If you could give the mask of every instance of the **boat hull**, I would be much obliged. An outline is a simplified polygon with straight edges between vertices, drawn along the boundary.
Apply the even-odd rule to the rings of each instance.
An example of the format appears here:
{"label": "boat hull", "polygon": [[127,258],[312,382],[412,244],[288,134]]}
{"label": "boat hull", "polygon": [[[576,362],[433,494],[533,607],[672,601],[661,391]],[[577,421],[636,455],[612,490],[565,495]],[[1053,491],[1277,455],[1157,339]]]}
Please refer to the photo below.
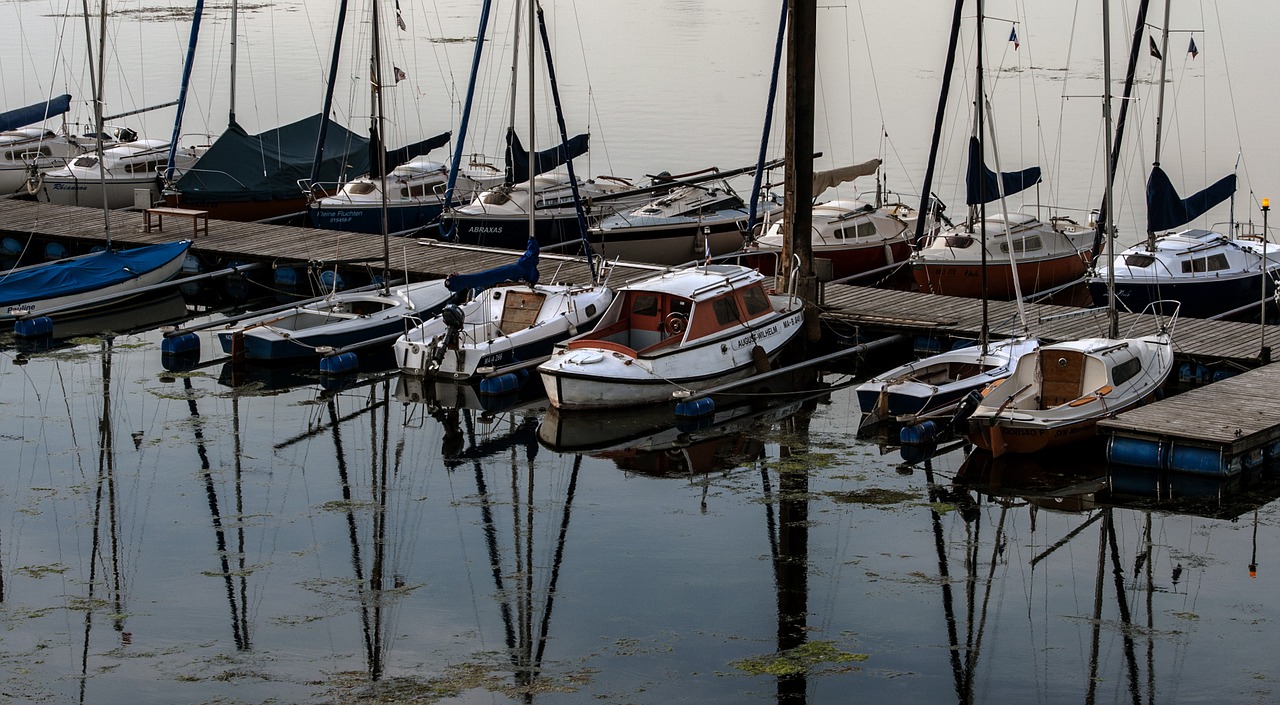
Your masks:
{"label": "boat hull", "polygon": [[[916,259],[912,264],[912,273],[919,292],[964,297],[977,298],[983,295],[982,265],[972,262],[921,261]],[[1082,278],[1087,268],[1086,258],[1073,252],[1056,258],[1017,263],[1017,274],[1023,295],[1047,290]],[[1001,262],[988,262],[986,281],[987,295],[992,298],[1009,299],[1015,297],[1014,278],[1008,266],[1000,266]]]}
{"label": "boat hull", "polygon": [[788,310],[761,319],[747,332],[701,340],[696,344],[637,356],[605,348],[571,346],[558,350],[553,358],[539,367],[549,402],[555,407],[567,411],[618,408],[675,401],[674,392],[697,392],[756,372],[759,347],[768,360],[775,358],[803,327],[803,310]]}
{"label": "boat hull", "polygon": [[[1114,285],[1117,304],[1122,310],[1141,311],[1156,302],[1164,302],[1159,309],[1165,313],[1171,313],[1173,306],[1177,305],[1179,316],[1205,318],[1252,305],[1255,313],[1263,298],[1262,273],[1253,273],[1184,281],[1134,282],[1117,280]],[[1088,288],[1095,306],[1104,307],[1109,305],[1106,280],[1089,279]],[[1272,299],[1276,290],[1275,282],[1268,277],[1266,299]]]}
{"label": "boat hull", "polygon": [[[312,204],[307,210],[313,226],[321,229],[379,235],[382,231],[382,214],[380,206]],[[387,206],[387,232],[395,233],[419,229],[438,222],[443,209],[441,203],[420,203],[392,205]]]}

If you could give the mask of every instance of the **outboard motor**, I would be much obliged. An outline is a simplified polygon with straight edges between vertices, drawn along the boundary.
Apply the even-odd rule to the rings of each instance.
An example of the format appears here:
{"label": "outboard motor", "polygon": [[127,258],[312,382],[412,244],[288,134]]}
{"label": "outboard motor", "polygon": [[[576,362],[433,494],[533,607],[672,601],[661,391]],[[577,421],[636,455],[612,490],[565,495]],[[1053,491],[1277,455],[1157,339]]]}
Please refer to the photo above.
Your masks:
{"label": "outboard motor", "polygon": [[447,349],[456,349],[460,338],[460,334],[465,321],[465,314],[457,304],[449,304],[441,310],[441,318],[447,328],[447,332],[442,340],[434,348],[432,352],[431,370],[438,369]]}
{"label": "outboard motor", "polygon": [[956,411],[951,420],[951,428],[955,429],[963,426],[981,403],[983,396],[980,390],[975,389],[969,392],[958,404]]}

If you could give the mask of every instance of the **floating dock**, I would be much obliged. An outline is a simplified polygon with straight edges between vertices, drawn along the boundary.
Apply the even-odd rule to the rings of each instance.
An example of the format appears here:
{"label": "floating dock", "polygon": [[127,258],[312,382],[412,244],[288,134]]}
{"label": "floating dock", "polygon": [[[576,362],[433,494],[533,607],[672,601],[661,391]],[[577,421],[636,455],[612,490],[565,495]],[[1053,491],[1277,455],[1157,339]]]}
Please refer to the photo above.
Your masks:
{"label": "floating dock", "polygon": [[1224,477],[1255,467],[1280,454],[1280,405],[1276,401],[1276,390],[1280,389],[1280,362],[1253,370],[1099,421],[1099,432],[1107,437],[1107,459],[1112,462],[1141,467]]}

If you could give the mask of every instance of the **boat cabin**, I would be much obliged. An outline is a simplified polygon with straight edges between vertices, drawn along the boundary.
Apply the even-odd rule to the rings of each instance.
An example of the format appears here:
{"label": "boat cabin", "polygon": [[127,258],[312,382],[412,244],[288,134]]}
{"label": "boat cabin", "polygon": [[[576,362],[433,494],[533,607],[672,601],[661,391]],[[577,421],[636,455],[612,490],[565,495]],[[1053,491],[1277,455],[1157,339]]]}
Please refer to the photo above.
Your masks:
{"label": "boat cabin", "polygon": [[724,287],[719,291],[704,296],[695,291],[689,296],[659,288],[626,290],[613,304],[614,310],[605,316],[600,327],[569,342],[568,348],[605,348],[634,357],[672,346],[689,343],[718,335],[772,312],[773,307],[761,280],[734,287]]}

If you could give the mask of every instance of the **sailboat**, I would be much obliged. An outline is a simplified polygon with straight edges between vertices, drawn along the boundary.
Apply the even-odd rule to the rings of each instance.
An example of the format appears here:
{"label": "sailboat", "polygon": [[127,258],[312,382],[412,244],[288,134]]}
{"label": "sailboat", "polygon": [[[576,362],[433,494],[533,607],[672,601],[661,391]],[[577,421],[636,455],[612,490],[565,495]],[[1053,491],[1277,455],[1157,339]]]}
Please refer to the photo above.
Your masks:
{"label": "sailboat", "polygon": [[57,132],[38,124],[66,113],[70,110],[71,95],[63,94],[46,101],[23,107],[0,112],[0,195],[26,192],[29,174],[64,166],[67,160],[78,156],[93,148],[88,139],[72,135],[65,124]]}
{"label": "sailboat", "polygon": [[[902,202],[883,202],[878,188],[874,204],[858,198],[839,198],[815,204],[813,208],[812,248],[814,256],[830,260],[832,279],[844,279],[907,262],[913,249],[911,235],[915,230],[919,211]],[[785,223],[778,219],[768,225],[765,233],[748,244],[747,250],[762,253],[750,259],[765,275],[775,273],[777,254],[783,251]],[[816,196],[829,189],[862,176],[875,175],[879,170],[882,161],[877,158],[862,163],[816,173],[813,177],[813,192]],[[936,225],[936,219],[930,217],[932,224],[925,227],[931,231]]]}
{"label": "sailboat", "polygon": [[[164,200],[168,206],[206,210],[213,219],[256,222],[304,212],[310,187],[324,183],[339,183],[370,171],[370,140],[343,127],[328,117],[343,24],[340,18],[335,40],[334,59],[329,74],[326,103],[322,112],[258,134],[249,134],[236,120],[236,21],[239,13],[238,2],[231,2],[230,103],[227,129],[185,169],[175,169],[172,161],[164,170]],[[189,52],[182,92],[184,96],[192,58]],[[194,44],[200,18],[198,10],[191,37]],[[175,141],[182,122],[181,108],[175,123]],[[346,0],[339,9],[339,17],[345,16]]]}
{"label": "sailboat", "polygon": [[[1065,216],[1052,216],[1047,224],[1034,214],[1008,211],[987,216],[984,204],[1029,189],[1040,181],[1041,171],[1037,165],[1020,171],[998,173],[986,167],[980,137],[983,127],[980,116],[975,118],[968,146],[968,168],[966,174],[966,201],[970,211],[963,224],[938,230],[918,242],[910,264],[917,289],[921,292],[955,296],[1008,299],[1016,295],[1052,290],[1083,278],[1089,261],[1094,230]],[[943,109],[941,102],[922,200],[927,203]],[[983,272],[985,261],[999,258],[1014,261],[1014,267]],[[986,99],[979,90],[974,113],[978,116]],[[981,82],[981,27],[978,33],[978,77]],[[954,59],[955,33],[953,29],[948,69]],[[998,150],[995,161],[999,169]]]}
{"label": "sailboat", "polygon": [[[1154,334],[1120,337],[1114,296],[1108,310],[1108,328],[1106,337],[1084,338],[1041,347],[1018,358],[1011,375],[988,386],[956,415],[957,423],[967,418],[967,437],[977,446],[998,456],[1006,452],[1029,453],[1095,438],[1097,421],[1153,399],[1173,368],[1173,328],[1178,313],[1174,302],[1171,316],[1160,315],[1162,302],[1154,302],[1147,310],[1157,325]],[[1113,161],[1112,139],[1109,11],[1103,1],[1105,154]],[[1113,247],[1114,242],[1112,181],[1105,180],[1104,230]],[[1113,173],[1113,164],[1108,163],[1108,174]]]}
{"label": "sailboat", "polygon": [[[109,201],[106,191],[106,169],[103,158],[102,100],[95,100],[96,163],[98,167],[98,197],[103,209],[106,249],[77,257],[12,269],[0,275],[0,321],[43,316],[56,311],[83,310],[87,307],[112,305],[137,290],[166,281],[176,275],[181,268],[191,241],[187,240],[122,250],[113,249],[110,227]],[[97,97],[104,91],[104,69],[106,6],[104,1],[101,11],[96,90]],[[87,38],[90,58],[94,53],[91,38]]]}
{"label": "sailboat", "polygon": [[1112,295],[1128,310],[1141,310],[1159,299],[1179,302],[1181,316],[1212,317],[1234,313],[1275,296],[1280,273],[1280,259],[1275,251],[1267,253],[1267,233],[1245,240],[1202,228],[1177,229],[1196,219],[1221,202],[1235,196],[1236,176],[1231,173],[1189,197],[1181,198],[1161,163],[1161,132],[1167,70],[1169,5],[1166,1],[1156,119],[1155,157],[1147,184],[1147,238],[1098,263],[1087,284],[1096,306],[1106,306]]}
{"label": "sailboat", "polygon": [[[382,232],[384,244],[384,265],[381,288],[375,291],[338,292],[334,287],[324,298],[280,311],[276,310],[243,320],[233,327],[217,333],[224,352],[234,355],[243,352],[247,359],[278,360],[317,356],[329,351],[390,337],[402,331],[406,316],[432,318],[449,302],[453,294],[442,280],[407,284],[393,289],[389,286],[389,251],[385,190],[386,177],[383,171]],[[376,123],[383,119],[381,57],[379,43],[379,0],[372,2],[372,18],[374,35],[372,64],[374,75],[372,87],[376,113],[374,132],[378,132]]]}
{"label": "sailboat", "polygon": [[[588,243],[585,217],[571,158],[565,162],[575,207],[577,232],[593,279],[589,284],[541,284],[537,267],[540,249],[536,216],[532,208],[525,211],[526,250],[516,263],[470,275],[451,274],[445,281],[451,291],[477,293],[465,304],[447,306],[438,318],[420,321],[393,344],[395,359],[402,373],[458,381],[472,381],[504,367],[534,362],[550,354],[554,345],[593,325],[615,299],[607,284],[608,272],[602,272]],[[527,161],[528,176],[526,195],[531,203],[535,196],[534,178],[540,169],[535,158]],[[536,2],[530,2],[528,18],[530,38],[541,12]],[[535,134],[534,91],[529,91],[529,134]],[[558,120],[562,145],[569,142],[564,120]],[[536,62],[532,50],[528,57],[530,75]],[[494,285],[513,280],[520,282],[502,286]]]}
{"label": "sailboat", "polygon": [[[1007,269],[989,251],[977,261],[977,292],[983,299],[981,331],[976,345],[960,347],[895,367],[857,386],[857,399],[862,412],[882,419],[940,412],[953,407],[969,394],[1008,377],[1016,361],[1039,348],[1039,340],[1030,336],[1021,300],[1022,277],[1013,275],[1022,262],[1006,249],[1003,258],[1009,260]],[[975,106],[975,135],[971,138],[970,163],[982,165],[983,173],[970,185],[972,213],[985,223],[992,223],[985,215],[986,203],[999,199],[1002,203],[1009,190],[1016,192],[1024,183],[1038,178],[1038,172],[1010,175],[997,179],[995,174],[986,169],[984,161],[984,113],[986,109],[983,75],[983,17],[980,10],[977,20],[978,54],[975,85],[979,96]],[[992,280],[1001,281],[1008,287],[1017,303],[1021,334],[998,341],[990,341],[987,296]],[[960,32],[958,12],[951,31],[953,38]],[[945,100],[948,87],[945,83],[941,92]],[[923,232],[923,223],[917,223],[916,232]],[[929,209],[926,198],[920,210]],[[1011,235],[1006,229],[1006,244]]]}

